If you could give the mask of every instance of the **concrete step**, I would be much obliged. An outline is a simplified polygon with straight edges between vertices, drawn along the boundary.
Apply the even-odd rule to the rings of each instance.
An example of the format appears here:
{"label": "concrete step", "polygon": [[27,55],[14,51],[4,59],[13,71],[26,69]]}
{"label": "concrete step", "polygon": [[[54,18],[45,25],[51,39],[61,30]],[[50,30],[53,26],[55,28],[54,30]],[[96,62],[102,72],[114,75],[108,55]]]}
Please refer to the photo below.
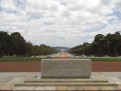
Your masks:
{"label": "concrete step", "polygon": [[15,84],[15,86],[119,86],[116,84],[102,83],[22,83],[18,84]]}
{"label": "concrete step", "polygon": [[89,80],[85,79],[81,80],[79,78],[78,80],[74,79],[75,80],[69,79],[71,80],[67,79],[46,79],[42,80],[28,80],[23,82],[26,83],[108,83],[108,80],[97,80],[87,79]]}
{"label": "concrete step", "polygon": [[121,87],[120,89],[118,86],[113,85],[109,85],[101,86],[103,85],[98,86],[100,85],[96,86],[87,86],[83,85],[85,86],[81,85],[82,86],[78,85],[66,86],[53,86],[49,85],[51,86],[17,86],[12,90],[15,91],[24,91],[22,90],[26,91],[30,90],[28,91],[121,91]]}
{"label": "concrete step", "polygon": [[35,80],[28,80],[23,82],[25,83],[21,83],[15,84],[15,88],[12,90],[16,91],[21,90],[21,91],[25,90],[23,91],[29,91],[27,90],[32,91],[121,91],[121,84],[119,87],[119,84],[115,84],[111,83],[113,84],[108,83],[108,80],[102,80],[86,79],[43,79],[37,80],[33,79]]}

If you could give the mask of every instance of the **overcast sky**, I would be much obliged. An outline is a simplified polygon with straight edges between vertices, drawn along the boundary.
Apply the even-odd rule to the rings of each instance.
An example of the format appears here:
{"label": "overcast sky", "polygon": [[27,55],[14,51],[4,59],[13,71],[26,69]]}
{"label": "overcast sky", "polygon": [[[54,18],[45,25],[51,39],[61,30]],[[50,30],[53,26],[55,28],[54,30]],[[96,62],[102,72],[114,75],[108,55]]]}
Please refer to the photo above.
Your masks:
{"label": "overcast sky", "polygon": [[0,0],[0,31],[6,31],[10,33],[15,32],[20,32],[25,39],[27,40],[25,41],[30,41],[34,44],[41,45],[39,44],[44,44],[52,46],[59,46],[72,47],[81,44],[85,42],[92,42],[94,38],[95,35],[101,33],[105,35],[108,33],[113,33],[121,30],[121,0]]}

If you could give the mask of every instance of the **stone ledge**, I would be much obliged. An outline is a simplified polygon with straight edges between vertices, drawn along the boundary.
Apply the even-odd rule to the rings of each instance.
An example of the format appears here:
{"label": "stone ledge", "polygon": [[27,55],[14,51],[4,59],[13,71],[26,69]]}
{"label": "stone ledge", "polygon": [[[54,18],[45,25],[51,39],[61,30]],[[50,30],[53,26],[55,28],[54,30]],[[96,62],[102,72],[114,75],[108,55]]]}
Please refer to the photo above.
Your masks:
{"label": "stone ledge", "polygon": [[86,79],[77,79],[79,80],[75,79],[43,79],[39,80],[27,80],[23,82],[26,83],[68,83],[66,82],[75,83],[75,82],[78,83],[108,83],[108,80],[100,80]]}
{"label": "stone ledge", "polygon": [[15,86],[120,86],[118,84],[114,84],[104,83],[21,83],[23,84],[19,83],[21,84],[15,84]]}

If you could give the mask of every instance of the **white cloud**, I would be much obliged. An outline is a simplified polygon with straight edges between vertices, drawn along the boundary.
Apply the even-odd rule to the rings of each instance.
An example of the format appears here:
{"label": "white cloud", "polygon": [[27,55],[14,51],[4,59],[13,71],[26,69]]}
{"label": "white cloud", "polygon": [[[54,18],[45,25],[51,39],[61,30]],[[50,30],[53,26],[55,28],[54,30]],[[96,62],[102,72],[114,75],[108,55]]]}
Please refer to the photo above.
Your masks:
{"label": "white cloud", "polygon": [[16,10],[15,3],[14,5],[13,0],[6,0],[8,1],[4,0],[1,0],[1,4],[0,4],[2,8],[9,10]]}
{"label": "white cloud", "polygon": [[44,44],[42,43],[52,46],[67,46],[71,47],[77,45],[78,45],[84,42],[91,42],[96,34],[101,33],[106,34],[110,32],[113,33],[117,31],[121,30],[121,21],[118,16],[113,12],[121,12],[121,1],[119,0],[1,0],[0,3],[0,30],[11,32],[13,32],[17,31],[21,33],[27,41],[30,41],[35,44]]}

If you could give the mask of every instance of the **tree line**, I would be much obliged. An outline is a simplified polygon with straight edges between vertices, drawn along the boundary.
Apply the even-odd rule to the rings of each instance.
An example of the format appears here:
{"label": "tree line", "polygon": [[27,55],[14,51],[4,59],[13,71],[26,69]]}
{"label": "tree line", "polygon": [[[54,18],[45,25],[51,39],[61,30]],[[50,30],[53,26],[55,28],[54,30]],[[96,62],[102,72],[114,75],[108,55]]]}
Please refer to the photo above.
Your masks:
{"label": "tree line", "polygon": [[7,33],[9,32],[0,31],[0,57],[7,56],[11,56],[16,55],[17,57],[22,56],[33,56],[42,55],[46,55],[51,54],[57,52],[55,49],[49,46],[42,44],[38,46],[39,45],[34,45],[30,42],[27,42],[19,32],[14,32],[10,34]]}
{"label": "tree line", "polygon": [[115,32],[114,34],[108,33],[106,36],[102,34],[97,34],[95,37],[93,42],[91,43],[87,43],[87,42],[82,44],[82,45],[77,46],[70,49],[69,52],[77,55],[81,55],[83,54],[89,56],[93,55],[94,56],[121,56],[121,36],[119,32]]}

